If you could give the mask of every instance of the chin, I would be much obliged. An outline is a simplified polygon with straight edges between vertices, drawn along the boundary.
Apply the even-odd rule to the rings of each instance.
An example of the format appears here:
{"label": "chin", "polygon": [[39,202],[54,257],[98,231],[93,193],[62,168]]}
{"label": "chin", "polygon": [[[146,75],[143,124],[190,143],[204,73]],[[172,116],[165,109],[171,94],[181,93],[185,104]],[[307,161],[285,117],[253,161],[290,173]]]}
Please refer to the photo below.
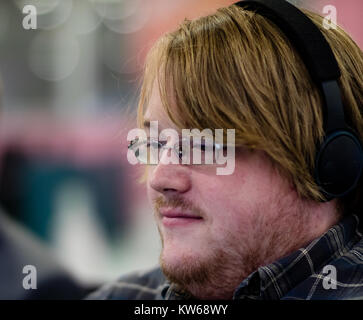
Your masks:
{"label": "chin", "polygon": [[205,280],[204,269],[204,265],[202,261],[192,256],[182,254],[176,255],[170,255],[163,251],[160,257],[160,262],[161,268],[165,276],[172,282],[178,285],[183,288],[187,287],[189,285],[202,282],[202,284]]}
{"label": "chin", "polygon": [[163,261],[169,265],[176,265],[174,266],[182,265],[186,265],[193,261],[203,260],[202,253],[203,251],[205,254],[205,250],[200,250],[194,243],[194,245],[187,243],[179,243],[179,241],[175,241],[168,243],[164,243],[160,257],[162,262]]}
{"label": "chin", "polygon": [[164,243],[160,258],[160,265],[165,275],[173,282],[185,285],[195,283],[203,283],[213,267],[215,261],[215,258],[213,254],[208,255],[208,250],[202,247],[198,247],[195,243],[184,243],[176,245],[176,243]]}
{"label": "chin", "polygon": [[209,244],[192,241],[181,241],[163,241],[162,251],[160,257],[160,265],[163,272],[166,277],[170,282],[175,284],[179,290],[197,298],[219,299],[223,297],[231,297],[236,286],[247,276],[241,268],[241,260],[238,254],[237,250],[225,250],[222,246],[213,247],[211,242]]}

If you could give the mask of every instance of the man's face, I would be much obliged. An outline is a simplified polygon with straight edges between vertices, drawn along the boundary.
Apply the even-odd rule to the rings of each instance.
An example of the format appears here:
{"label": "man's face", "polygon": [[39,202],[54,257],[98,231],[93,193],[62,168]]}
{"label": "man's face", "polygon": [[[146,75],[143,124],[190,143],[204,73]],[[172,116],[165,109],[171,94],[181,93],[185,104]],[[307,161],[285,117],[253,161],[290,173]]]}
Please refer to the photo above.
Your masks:
{"label": "man's face", "polygon": [[[216,165],[202,165],[160,164],[148,167],[147,187],[148,197],[154,208],[155,216],[162,242],[161,263],[164,273],[181,287],[195,295],[201,297],[205,294],[213,298],[219,298],[219,294],[231,294],[230,290],[259,266],[273,261],[293,249],[305,239],[304,219],[297,195],[286,180],[279,174],[265,154],[259,151],[251,151],[244,148],[236,148],[235,171],[230,175],[216,175]],[[158,121],[159,129],[172,128],[181,131],[168,118],[162,106],[158,90],[154,88],[149,105],[144,118],[151,121]]]}

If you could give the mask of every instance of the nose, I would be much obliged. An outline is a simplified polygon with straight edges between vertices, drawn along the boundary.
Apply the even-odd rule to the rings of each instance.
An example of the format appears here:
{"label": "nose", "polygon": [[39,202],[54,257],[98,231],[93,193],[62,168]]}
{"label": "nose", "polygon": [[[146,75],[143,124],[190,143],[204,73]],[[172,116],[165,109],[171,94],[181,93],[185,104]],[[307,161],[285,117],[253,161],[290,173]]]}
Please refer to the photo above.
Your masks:
{"label": "nose", "polygon": [[160,162],[156,167],[149,169],[149,184],[151,188],[160,193],[162,193],[166,196],[172,196],[184,193],[191,189],[191,174],[189,169],[185,165],[175,164],[164,164]]}

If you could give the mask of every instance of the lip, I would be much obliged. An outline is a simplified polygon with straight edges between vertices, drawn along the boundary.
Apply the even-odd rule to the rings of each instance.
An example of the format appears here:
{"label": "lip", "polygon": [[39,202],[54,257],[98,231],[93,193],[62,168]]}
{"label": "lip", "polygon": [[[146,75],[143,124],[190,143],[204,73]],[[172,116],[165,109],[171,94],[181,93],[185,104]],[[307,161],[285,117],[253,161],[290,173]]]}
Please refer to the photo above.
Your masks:
{"label": "lip", "polygon": [[189,212],[184,212],[180,210],[174,209],[172,210],[162,209],[160,210],[161,216],[161,220],[164,226],[168,227],[181,226],[185,226],[197,223],[200,223],[203,219],[202,217],[198,216],[195,215]]}

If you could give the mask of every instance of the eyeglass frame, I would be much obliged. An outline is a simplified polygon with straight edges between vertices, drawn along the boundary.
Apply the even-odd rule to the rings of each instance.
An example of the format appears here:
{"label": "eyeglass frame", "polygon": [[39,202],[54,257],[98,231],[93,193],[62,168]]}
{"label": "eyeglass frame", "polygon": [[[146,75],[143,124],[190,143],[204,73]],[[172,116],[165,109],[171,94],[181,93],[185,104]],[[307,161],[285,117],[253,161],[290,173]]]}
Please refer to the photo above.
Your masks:
{"label": "eyeglass frame", "polygon": [[[159,163],[159,158],[157,163],[151,163],[148,161],[143,161],[136,155],[136,151],[140,148],[136,148],[151,142],[158,144],[158,158],[163,155],[164,150],[172,149],[177,157],[182,162],[181,164],[197,165],[203,165],[210,164],[208,165],[219,164],[217,159],[218,159],[221,151],[225,150],[229,146],[214,142],[209,146],[208,150],[213,151],[214,155],[212,163],[190,163],[190,151],[193,150],[193,155],[194,157],[195,144],[193,138],[193,146],[191,149],[190,146],[191,141],[189,136],[188,138],[181,138],[174,143],[170,146],[170,142],[166,141],[160,141],[156,139],[151,140],[150,138],[141,140],[138,138],[131,140],[127,148],[132,151],[139,163],[150,165],[155,165]],[[188,142],[189,146],[188,159],[189,160],[187,163],[183,162],[183,153],[180,157],[180,150],[182,150],[185,145],[184,142]],[[204,143],[200,142],[200,147]],[[216,151],[218,153],[216,156]],[[201,148],[198,149],[201,151]],[[206,141],[210,141],[209,139]],[[202,151],[205,152],[205,150]],[[181,163],[179,162],[177,164]]]}

